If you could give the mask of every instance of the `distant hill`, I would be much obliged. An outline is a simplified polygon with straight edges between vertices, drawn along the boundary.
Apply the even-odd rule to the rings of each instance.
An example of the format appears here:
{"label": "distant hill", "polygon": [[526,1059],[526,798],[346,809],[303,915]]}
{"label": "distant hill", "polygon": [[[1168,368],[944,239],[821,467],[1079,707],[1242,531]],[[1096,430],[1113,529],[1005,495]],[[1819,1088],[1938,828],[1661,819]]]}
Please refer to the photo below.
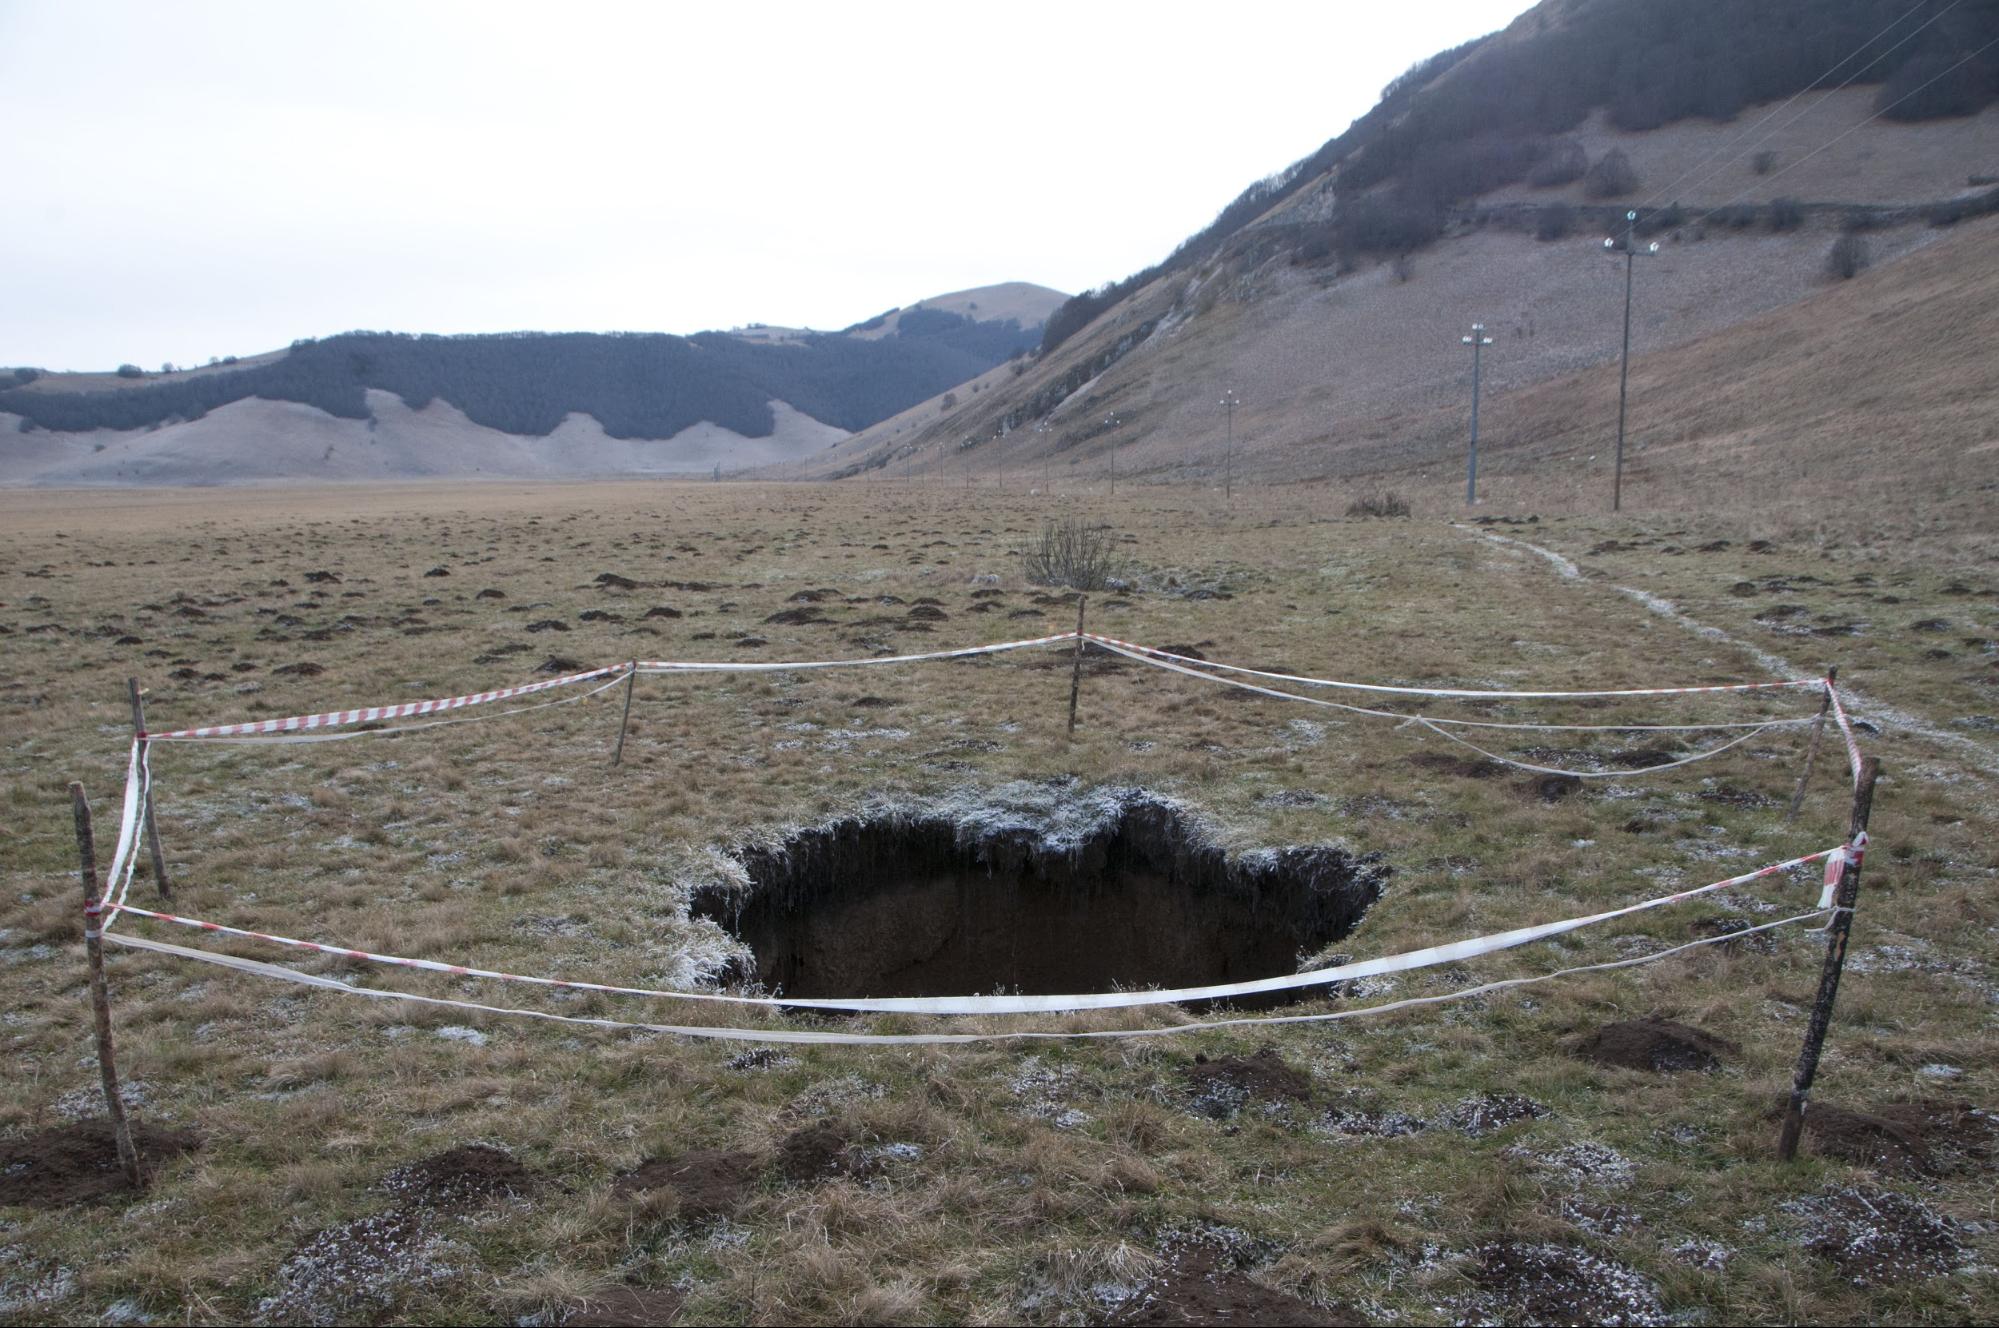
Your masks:
{"label": "distant hill", "polygon": [[191,424],[238,403],[261,401],[307,406],[335,419],[380,423],[379,394],[388,393],[413,412],[441,402],[474,426],[519,438],[547,438],[574,417],[587,417],[612,440],[664,440],[705,424],[745,439],[772,438],[778,402],[839,436],[874,423],[1027,351],[1040,340],[1041,317],[1064,298],[1058,291],[1014,283],[925,300],[870,333],[783,331],[758,327],[684,337],[653,333],[518,333],[496,336],[418,336],[388,332],[355,332],[295,342],[290,349],[234,363],[172,373],[8,374],[0,405],[20,433],[128,432]]}

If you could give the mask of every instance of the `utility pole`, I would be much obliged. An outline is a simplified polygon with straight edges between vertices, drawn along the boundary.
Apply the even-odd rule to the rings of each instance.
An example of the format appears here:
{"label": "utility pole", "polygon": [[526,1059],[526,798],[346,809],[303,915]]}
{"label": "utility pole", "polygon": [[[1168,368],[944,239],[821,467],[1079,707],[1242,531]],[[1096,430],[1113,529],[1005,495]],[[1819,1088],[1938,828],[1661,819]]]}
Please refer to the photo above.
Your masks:
{"label": "utility pole", "polygon": [[[1621,248],[1625,259],[1626,271],[1622,355],[1621,359],[1618,427],[1614,467],[1613,512],[1621,510],[1621,480],[1626,430],[1626,415],[1633,279],[1633,262],[1640,253],[1636,246],[1634,227],[1639,213],[1633,210],[1626,213],[1627,225]],[[1603,243],[1606,251],[1614,255],[1619,249],[1619,242],[1614,237],[1606,237]],[[1643,252],[1644,256],[1656,256],[1659,250],[1658,242],[1651,242]]]}
{"label": "utility pole", "polygon": [[1115,433],[1120,424],[1119,417],[1114,413],[1105,417],[1104,425],[1114,434],[1109,454],[1110,466],[1110,495],[1114,497],[1116,491],[1117,475],[1117,450],[1118,444]]}
{"label": "utility pole", "polygon": [[1473,349],[1474,367],[1470,441],[1466,505],[1477,505],[1477,479],[1479,422],[1479,406],[1481,382],[1481,349],[1494,343],[1486,334],[1484,324],[1476,322],[1472,325],[1470,334],[1461,337],[1461,343],[1468,345]]}
{"label": "utility pole", "polygon": [[1225,476],[1225,496],[1232,501],[1233,412],[1239,403],[1239,398],[1233,389],[1227,389],[1219,403],[1226,411]]}
{"label": "utility pole", "polygon": [[1047,436],[1050,432],[1050,424],[1045,419],[1035,425],[1035,432],[1040,437],[1043,450],[1043,493],[1050,493],[1052,481],[1050,471],[1052,453]]}

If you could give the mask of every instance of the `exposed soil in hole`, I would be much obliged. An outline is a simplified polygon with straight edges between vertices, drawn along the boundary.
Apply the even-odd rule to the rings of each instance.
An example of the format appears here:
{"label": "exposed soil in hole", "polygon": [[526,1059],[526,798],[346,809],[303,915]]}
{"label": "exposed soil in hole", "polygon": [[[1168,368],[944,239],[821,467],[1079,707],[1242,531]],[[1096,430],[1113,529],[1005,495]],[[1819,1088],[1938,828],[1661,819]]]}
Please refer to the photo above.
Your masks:
{"label": "exposed soil in hole", "polygon": [[1473,1283],[1504,1305],[1503,1321],[1546,1324],[1590,1323],[1604,1325],[1650,1324],[1664,1321],[1665,1312],[1656,1286],[1636,1271],[1577,1247],[1546,1244],[1500,1243],[1480,1247],[1472,1273]]}
{"label": "exposed soil in hole", "polygon": [[1261,1285],[1204,1250],[1192,1250],[1180,1255],[1162,1281],[1138,1303],[1132,1304],[1108,1320],[1109,1324],[1148,1328],[1175,1328],[1185,1325],[1365,1325],[1367,1320],[1346,1307],[1321,1307],[1290,1294]]}
{"label": "exposed soil in hole", "polygon": [[535,1186],[535,1176],[506,1150],[489,1145],[461,1145],[394,1170],[382,1179],[382,1189],[403,1199],[438,1208],[468,1205],[493,1197],[514,1197],[527,1192]]}
{"label": "exposed soil in hole", "polygon": [[746,1202],[763,1168],[764,1160],[754,1153],[732,1150],[696,1150],[672,1159],[652,1158],[616,1180],[612,1191],[622,1196],[637,1196],[660,1191],[671,1191],[679,1200],[679,1214],[697,1220],[732,1215]]}
{"label": "exposed soil in hole", "polygon": [[1221,1119],[1235,1115],[1251,1098],[1267,1101],[1308,1101],[1313,1091],[1310,1076],[1285,1062],[1273,1047],[1264,1047],[1250,1057],[1231,1056],[1213,1060],[1199,1054],[1185,1072],[1192,1096],[1195,1113]]}
{"label": "exposed soil in hole", "polygon": [[569,1328],[654,1328],[674,1322],[685,1301],[685,1294],[677,1289],[620,1287],[582,1300],[559,1322]]}
{"label": "exposed soil in hole", "polygon": [[1651,1072],[1709,1071],[1720,1067],[1722,1055],[1736,1051],[1735,1044],[1693,1027],[1655,1016],[1605,1025],[1576,1042],[1573,1049],[1578,1056],[1600,1064]]}
{"label": "exposed soil in hole", "polygon": [[1297,972],[1298,959],[1348,935],[1382,890],[1389,872],[1375,855],[1360,856],[1334,845],[1293,846],[1230,856],[1172,802],[1130,789],[1086,790],[1065,784],[1008,786],[992,803],[945,802],[845,819],[799,832],[779,847],[743,852],[747,889],[722,881],[695,893],[693,912],[730,928],[755,955],[752,976],[770,990],[802,997],[959,995],[1003,990],[1042,994],[1223,983]]}
{"label": "exposed soil in hole", "polygon": [[1854,1111],[1826,1102],[1812,1101],[1805,1114],[1806,1138],[1820,1154],[1868,1166],[1895,1176],[1923,1176],[1969,1169],[1990,1159],[1998,1130],[1991,1115],[1965,1104],[1931,1100],[1887,1104],[1871,1112]]}
{"label": "exposed soil in hole", "polygon": [[[0,1206],[55,1208],[98,1202],[132,1191],[119,1165],[110,1122],[105,1118],[94,1118],[0,1142]],[[200,1148],[202,1139],[194,1132],[132,1121],[131,1128],[143,1175],[149,1178],[170,1159]]]}

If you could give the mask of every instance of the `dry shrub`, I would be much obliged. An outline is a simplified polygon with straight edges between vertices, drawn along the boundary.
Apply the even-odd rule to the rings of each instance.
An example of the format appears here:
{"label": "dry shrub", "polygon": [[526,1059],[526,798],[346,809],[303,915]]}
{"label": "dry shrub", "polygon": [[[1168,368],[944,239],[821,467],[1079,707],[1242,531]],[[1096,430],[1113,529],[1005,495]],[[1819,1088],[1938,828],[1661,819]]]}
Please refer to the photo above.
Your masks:
{"label": "dry shrub", "polygon": [[1384,491],[1359,497],[1347,507],[1345,515],[1351,518],[1384,518],[1397,517],[1408,518],[1411,514],[1410,504],[1395,491]]}
{"label": "dry shrub", "polygon": [[1066,587],[1082,591],[1094,591],[1106,588],[1122,566],[1113,548],[1115,533],[1110,527],[1069,517],[1045,523],[1036,544],[1023,554],[1025,578],[1032,584]]}

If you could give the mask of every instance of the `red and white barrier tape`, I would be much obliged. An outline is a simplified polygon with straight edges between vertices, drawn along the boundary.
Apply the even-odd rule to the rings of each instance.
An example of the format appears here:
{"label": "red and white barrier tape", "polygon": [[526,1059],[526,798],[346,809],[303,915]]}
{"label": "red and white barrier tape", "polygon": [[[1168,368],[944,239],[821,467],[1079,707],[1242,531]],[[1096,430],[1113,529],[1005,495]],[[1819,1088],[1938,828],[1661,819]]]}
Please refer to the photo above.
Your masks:
{"label": "red and white barrier tape", "polygon": [[784,998],[640,988],[531,976],[313,942],[127,905],[121,911],[199,930],[345,958],[473,978],[610,994],[744,1006],[796,1008],[847,1012],[982,1015],[1071,1012],[1225,999],[1303,988],[1456,962],[1554,937],[1589,926],[1760,880],[1842,852],[1838,847],[1789,860],[1731,878],[1607,911],[1383,957],[1261,979],[1176,989],[1073,994],[886,998]]}
{"label": "red and white barrier tape", "polygon": [[1825,684],[1837,726],[1841,733],[1848,754],[1852,779],[1857,788],[1861,777],[1862,756],[1853,727],[1836,687],[1829,678]]}
{"label": "red and white barrier tape", "polygon": [[491,703],[576,684],[612,674],[622,675],[631,666],[620,664],[515,687],[454,697],[297,716],[271,720],[209,726],[142,735],[148,741],[169,741],[221,738],[314,730],[438,713]]}
{"label": "red and white barrier tape", "polygon": [[1586,972],[1609,971],[1650,963],[1705,946],[1736,942],[1747,936],[1826,916],[1822,909],[1729,933],[1706,937],[1635,958],[1568,967],[1543,974],[1488,982],[1446,993],[1405,998],[1371,1006],[1305,1014],[1238,1017],[1132,1029],[1092,1030],[1029,1030],[989,1033],[880,1034],[645,1023],[496,1006],[455,999],[357,986],[271,964],[127,935],[112,935],[109,939],[129,947],[212,964],[249,974],[372,999],[393,1000],[571,1025],[675,1035],[698,1039],[803,1045],[951,1045],[1027,1041],[1096,1040],[1167,1036],[1235,1028],[1334,1022],[1449,1002],[1536,984]]}
{"label": "red and white barrier tape", "polygon": [[1603,698],[1737,692],[1794,688],[1815,688],[1823,685],[1823,679],[1802,679],[1755,683],[1610,690],[1542,691],[1429,688],[1358,683],[1253,669],[1207,661],[1092,633],[1085,633],[1086,638],[1104,645],[1113,645],[1155,656],[1216,669],[1313,686],[1379,693],[1447,698],[1489,699],[1552,699]]}

